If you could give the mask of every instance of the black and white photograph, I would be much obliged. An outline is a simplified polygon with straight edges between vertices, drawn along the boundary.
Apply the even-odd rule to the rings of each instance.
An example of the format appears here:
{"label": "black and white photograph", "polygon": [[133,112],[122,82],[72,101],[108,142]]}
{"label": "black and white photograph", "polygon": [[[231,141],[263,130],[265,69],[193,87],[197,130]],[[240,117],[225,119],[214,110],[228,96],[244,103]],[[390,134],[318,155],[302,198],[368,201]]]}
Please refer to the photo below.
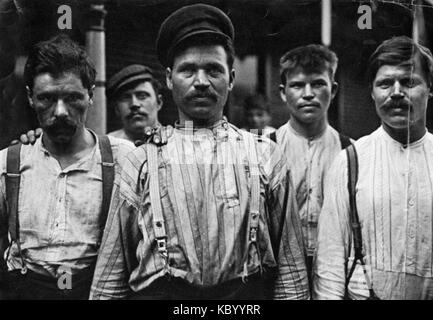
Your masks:
{"label": "black and white photograph", "polygon": [[160,306],[162,301],[171,301],[160,318],[267,319],[276,300],[433,300],[433,0],[0,0],[0,300],[153,300],[144,306]]}

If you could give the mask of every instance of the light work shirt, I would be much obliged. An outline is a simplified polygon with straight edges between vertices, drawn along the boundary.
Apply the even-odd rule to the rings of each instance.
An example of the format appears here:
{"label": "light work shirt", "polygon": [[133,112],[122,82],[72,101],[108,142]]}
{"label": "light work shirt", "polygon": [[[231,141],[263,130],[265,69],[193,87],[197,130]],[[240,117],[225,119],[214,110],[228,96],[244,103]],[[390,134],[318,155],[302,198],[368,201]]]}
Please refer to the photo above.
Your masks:
{"label": "light work shirt", "polygon": [[299,210],[307,253],[309,256],[313,256],[316,247],[317,237],[317,227],[318,219],[323,202],[324,184],[325,177],[334,159],[341,150],[341,144],[339,134],[335,129],[328,125],[321,135],[313,138],[307,138],[298,133],[288,121],[287,123],[278,129],[276,135],[277,139],[277,143],[282,149],[290,167],[296,192],[296,197]]}
{"label": "light work shirt", "polygon": [[[433,237],[433,134],[427,133],[419,140],[406,147],[392,138],[380,127],[375,132],[358,140],[355,144],[359,159],[359,174],[356,186],[356,200],[362,232],[363,246],[368,273],[377,296],[382,299],[433,299],[432,249]],[[325,200],[319,220],[318,245],[314,273],[314,295],[316,299],[342,299],[344,294],[345,274],[345,262],[349,257],[351,229],[349,225],[349,203],[347,161],[345,152],[341,152],[330,170],[325,190]],[[349,288],[351,297],[355,299],[362,299],[368,297],[365,279],[361,267],[357,266]]]}
{"label": "light work shirt", "polygon": [[[30,270],[47,276],[58,277],[60,272],[70,270],[73,274],[95,263],[102,231],[99,226],[99,217],[101,213],[102,201],[102,181],[101,158],[97,135],[92,133],[96,140],[95,146],[91,152],[66,168],[62,169],[59,163],[42,144],[42,138],[38,139],[34,145],[22,145],[21,150],[20,170],[21,174],[19,193],[18,213],[21,248],[25,264]],[[5,226],[8,217],[6,211],[6,196],[5,185],[7,148],[0,152],[0,223]],[[115,166],[115,181],[119,181],[119,164],[134,147],[131,143],[120,139],[110,138]],[[9,270],[22,269],[22,264],[15,241],[6,252],[4,256]],[[7,236],[7,229],[1,228],[1,238]],[[59,270],[60,265],[63,271]]]}

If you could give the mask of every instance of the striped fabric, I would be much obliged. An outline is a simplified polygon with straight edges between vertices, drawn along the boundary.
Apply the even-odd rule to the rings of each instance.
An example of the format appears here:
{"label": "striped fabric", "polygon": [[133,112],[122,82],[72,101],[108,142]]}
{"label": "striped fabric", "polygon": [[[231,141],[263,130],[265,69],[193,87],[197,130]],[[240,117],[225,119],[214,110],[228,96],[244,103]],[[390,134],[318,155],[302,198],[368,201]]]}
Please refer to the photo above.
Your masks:
{"label": "striped fabric", "polygon": [[[260,182],[260,210],[258,239],[259,251],[252,245],[248,251],[248,227],[250,176],[248,153],[240,130],[222,120],[211,128],[195,129],[176,127],[166,146],[158,148],[158,168],[161,202],[168,239],[168,261],[167,265],[157,250],[152,222],[152,207],[149,194],[149,175],[146,157],[146,144],[131,153],[123,166],[122,181],[116,188],[99,258],[97,263],[91,295],[91,299],[125,298],[131,291],[138,292],[149,287],[158,279],[167,274],[180,278],[193,285],[200,287],[209,287],[245,276],[243,262],[247,261],[247,275],[257,274],[261,265],[266,271],[278,266],[274,292],[274,299],[307,299],[309,295],[302,236],[289,174],[284,158],[274,143],[267,139],[255,143],[259,158]],[[280,226],[284,228],[280,247],[274,251]],[[281,219],[285,214],[284,225]]]}
{"label": "striped fabric", "polygon": [[320,136],[309,139],[299,134],[292,126],[289,121],[277,130],[277,142],[282,148],[291,168],[293,180],[296,192],[296,197],[304,235],[304,239],[307,249],[307,254],[312,257],[315,251],[317,239],[317,225],[318,219],[323,202],[323,186],[326,174],[334,159],[341,150],[341,145],[338,132],[329,125]]}
{"label": "striped fabric", "polygon": [[[433,299],[433,248],[433,135],[427,132],[423,138],[406,147],[394,140],[381,127],[370,135],[359,139],[355,144],[359,158],[359,175],[356,191],[357,206],[362,229],[363,245],[366,255],[366,262],[376,295],[382,299]],[[325,200],[319,220],[318,243],[314,284],[315,297],[319,299],[338,299],[343,297],[344,289],[345,261],[348,255],[350,230],[348,220],[349,198],[347,188],[347,157],[342,151],[337,157],[329,173],[325,191]],[[358,266],[351,282],[350,293],[354,299],[366,298],[368,294],[361,268]]]}

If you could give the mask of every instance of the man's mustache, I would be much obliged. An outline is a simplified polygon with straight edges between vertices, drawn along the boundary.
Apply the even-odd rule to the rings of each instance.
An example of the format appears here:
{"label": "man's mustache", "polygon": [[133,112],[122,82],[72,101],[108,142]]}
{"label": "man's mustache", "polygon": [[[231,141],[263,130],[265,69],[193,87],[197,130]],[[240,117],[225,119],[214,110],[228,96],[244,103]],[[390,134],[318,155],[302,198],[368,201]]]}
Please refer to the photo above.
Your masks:
{"label": "man's mustache", "polygon": [[215,101],[217,100],[217,96],[213,93],[209,91],[205,91],[201,92],[193,92],[185,96],[186,100],[192,100],[196,98],[208,98]]}
{"label": "man's mustache", "polygon": [[126,118],[127,120],[131,120],[134,116],[139,115],[143,117],[148,117],[148,113],[137,111],[136,112],[132,112],[127,115]]}
{"label": "man's mustache", "polygon": [[408,109],[412,108],[412,104],[408,101],[404,100],[391,100],[387,102],[382,106],[386,109],[399,108]]}
{"label": "man's mustache", "polygon": [[63,119],[56,119],[54,120],[44,128],[48,133],[56,134],[57,133],[61,131],[67,131],[72,133],[72,134],[76,132],[77,126],[72,120],[65,118],[61,118]]}

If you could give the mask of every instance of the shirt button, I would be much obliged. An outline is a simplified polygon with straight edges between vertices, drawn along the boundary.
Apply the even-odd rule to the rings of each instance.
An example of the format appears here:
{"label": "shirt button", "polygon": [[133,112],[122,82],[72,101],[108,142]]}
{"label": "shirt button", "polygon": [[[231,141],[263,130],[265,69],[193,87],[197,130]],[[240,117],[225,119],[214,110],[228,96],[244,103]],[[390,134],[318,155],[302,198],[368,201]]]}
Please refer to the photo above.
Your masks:
{"label": "shirt button", "polygon": [[409,202],[410,207],[411,206],[414,206],[414,201],[412,198]]}

